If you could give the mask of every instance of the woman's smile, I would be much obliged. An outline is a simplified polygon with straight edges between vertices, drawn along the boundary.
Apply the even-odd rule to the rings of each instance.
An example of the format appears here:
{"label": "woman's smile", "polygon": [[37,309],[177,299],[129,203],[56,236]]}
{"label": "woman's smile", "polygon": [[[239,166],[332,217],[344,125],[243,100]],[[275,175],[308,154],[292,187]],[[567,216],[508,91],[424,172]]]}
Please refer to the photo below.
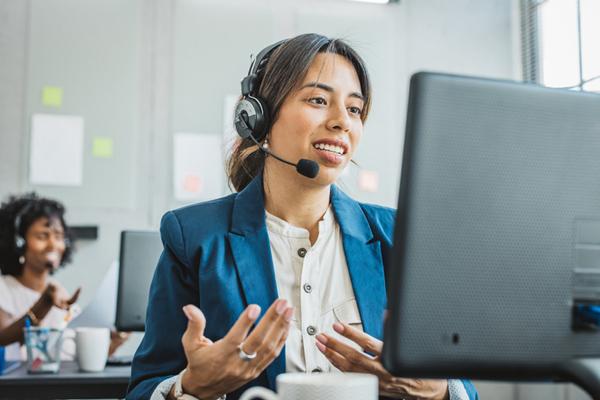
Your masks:
{"label": "woman's smile", "polygon": [[56,251],[52,251],[45,254],[45,257],[48,262],[52,263],[53,267],[56,263],[56,265],[60,264],[60,262],[62,255],[60,252]]}
{"label": "woman's smile", "polygon": [[344,161],[345,156],[348,152],[349,147],[347,143],[338,139],[322,139],[313,143],[313,149],[319,159],[320,163],[327,164],[333,166],[341,165]]}

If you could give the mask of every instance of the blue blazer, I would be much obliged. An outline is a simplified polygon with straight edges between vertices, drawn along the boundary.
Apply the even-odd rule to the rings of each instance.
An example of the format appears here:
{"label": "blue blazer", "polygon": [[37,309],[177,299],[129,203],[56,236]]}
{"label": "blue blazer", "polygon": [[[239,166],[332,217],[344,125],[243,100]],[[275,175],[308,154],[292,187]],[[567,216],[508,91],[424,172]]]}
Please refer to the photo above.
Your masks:
{"label": "blue blazer", "polygon": [[[258,304],[264,313],[278,296],[267,228],[261,174],[242,191],[213,201],[188,206],[165,214],[162,219],[160,228],[164,249],[155,271],[150,290],[145,335],[134,357],[127,399],[148,399],[160,382],[178,373],[186,367],[186,359],[180,339],[187,326],[187,319],[181,309],[187,304],[197,304],[206,317],[205,336],[215,341],[225,336],[238,317],[249,304]],[[357,203],[332,184],[331,191],[331,205],[342,234],[344,248],[350,276],[365,332],[382,339],[383,313],[386,307],[385,262],[391,250],[395,211],[388,208]],[[228,400],[236,399],[250,386],[260,385],[274,389],[276,375],[285,372],[285,348],[259,378],[227,395]],[[469,381],[464,382],[471,399],[476,399],[476,391]]]}

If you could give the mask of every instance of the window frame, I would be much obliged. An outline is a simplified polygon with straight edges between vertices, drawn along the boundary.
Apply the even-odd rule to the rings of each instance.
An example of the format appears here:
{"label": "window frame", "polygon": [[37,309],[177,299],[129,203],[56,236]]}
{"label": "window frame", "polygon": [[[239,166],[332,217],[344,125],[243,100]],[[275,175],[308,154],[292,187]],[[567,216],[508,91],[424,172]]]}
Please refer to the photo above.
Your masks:
{"label": "window frame", "polygon": [[[543,4],[551,0],[520,0],[520,8],[522,68],[523,80],[527,82],[537,83],[543,85],[541,69],[540,38],[541,32],[539,28],[539,7]],[[600,92],[600,91],[585,89],[584,86],[590,82],[595,81],[600,79],[600,75],[592,77],[588,79],[584,79],[583,64],[583,60],[581,18],[581,0],[575,0],[577,5],[577,43],[578,65],[578,79],[577,84],[562,88],[591,92]]]}

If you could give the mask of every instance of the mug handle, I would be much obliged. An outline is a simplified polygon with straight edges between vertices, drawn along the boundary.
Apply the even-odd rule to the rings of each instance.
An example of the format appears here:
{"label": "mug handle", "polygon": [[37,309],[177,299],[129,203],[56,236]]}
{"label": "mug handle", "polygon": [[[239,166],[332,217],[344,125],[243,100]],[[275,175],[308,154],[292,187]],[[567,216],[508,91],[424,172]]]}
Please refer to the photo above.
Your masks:
{"label": "mug handle", "polygon": [[266,388],[262,387],[252,387],[244,392],[240,398],[240,400],[251,400],[256,398],[266,400],[278,400],[276,393]]}
{"label": "mug handle", "polygon": [[73,340],[73,347],[75,348],[75,352],[74,353],[70,353],[64,350],[64,349],[65,348],[61,349],[61,355],[63,354],[69,357],[71,357],[75,360],[77,356],[76,341],[74,336],[72,337],[64,337],[64,331],[62,335],[63,345],[65,341]]}

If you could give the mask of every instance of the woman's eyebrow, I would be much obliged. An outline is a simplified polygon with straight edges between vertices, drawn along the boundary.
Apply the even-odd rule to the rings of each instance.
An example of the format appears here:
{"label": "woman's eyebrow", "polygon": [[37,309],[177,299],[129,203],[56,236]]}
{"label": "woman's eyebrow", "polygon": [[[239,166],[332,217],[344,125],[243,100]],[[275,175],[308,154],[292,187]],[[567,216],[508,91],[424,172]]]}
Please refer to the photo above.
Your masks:
{"label": "woman's eyebrow", "polygon": [[[334,92],[334,88],[330,86],[323,83],[317,82],[311,82],[304,84],[300,89],[300,90],[308,87],[317,88],[321,89],[328,92]],[[357,92],[353,92],[348,96],[357,98],[363,101],[364,101],[364,97],[361,93]]]}

